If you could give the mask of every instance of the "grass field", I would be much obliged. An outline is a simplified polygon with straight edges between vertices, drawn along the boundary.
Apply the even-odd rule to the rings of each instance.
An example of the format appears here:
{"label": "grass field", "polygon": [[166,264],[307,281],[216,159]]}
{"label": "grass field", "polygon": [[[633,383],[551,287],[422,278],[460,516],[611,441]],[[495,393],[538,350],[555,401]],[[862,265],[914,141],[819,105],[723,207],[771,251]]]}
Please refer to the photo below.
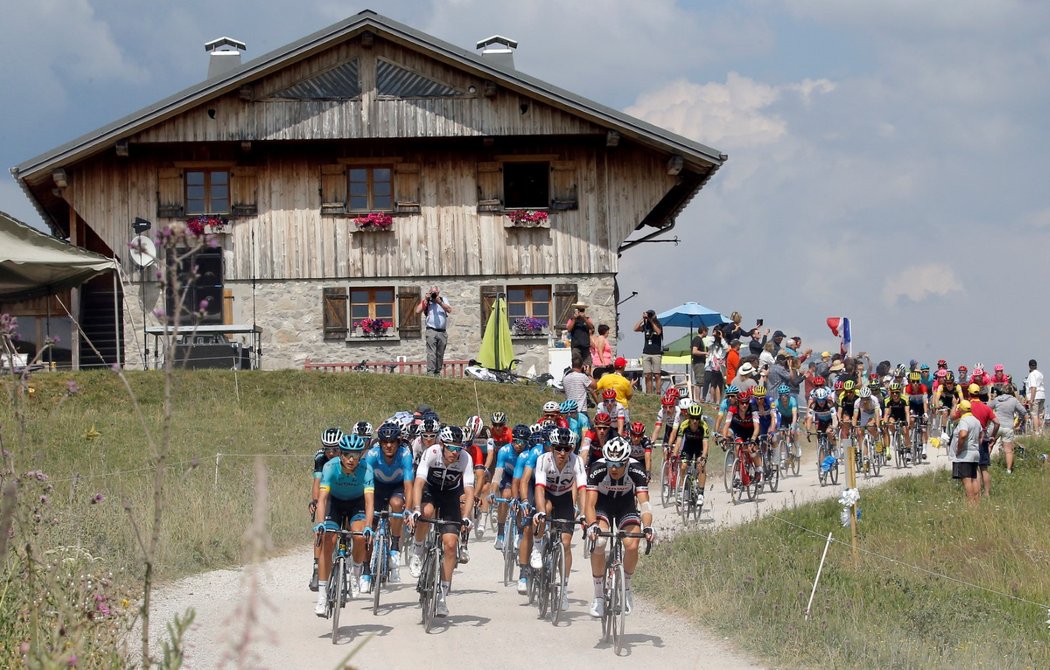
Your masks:
{"label": "grass field", "polygon": [[[961,489],[946,471],[896,479],[864,493],[861,503],[860,561],[853,566],[847,528],[839,527],[839,504],[834,500],[809,504],[718,533],[683,534],[651,555],[635,581],[640,592],[703,626],[718,630],[758,656],[786,666],[852,668],[975,667],[998,668],[1050,668],[1050,635],[1047,608],[1006,597],[1050,604],[1050,528],[1043,521],[1050,512],[1050,469],[1033,455],[1050,449],[1046,441],[1031,446],[1029,457],[1008,477],[1002,468],[993,466],[993,499],[973,509],[964,503]],[[831,530],[840,542],[831,547],[809,621],[803,615],[827,535]]]}

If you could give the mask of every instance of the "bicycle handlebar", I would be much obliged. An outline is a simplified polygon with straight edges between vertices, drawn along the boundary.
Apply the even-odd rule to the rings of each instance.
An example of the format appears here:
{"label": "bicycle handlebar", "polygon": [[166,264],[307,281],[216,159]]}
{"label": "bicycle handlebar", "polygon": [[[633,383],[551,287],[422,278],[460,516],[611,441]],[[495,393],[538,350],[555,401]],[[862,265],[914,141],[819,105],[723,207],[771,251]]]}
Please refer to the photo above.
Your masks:
{"label": "bicycle handlebar", "polygon": [[[602,537],[615,537],[620,539],[629,538],[645,539],[646,543],[645,554],[647,555],[651,552],[652,542],[645,533],[633,532],[621,530],[613,531],[604,531],[598,530],[595,536]],[[593,550],[594,542],[591,541],[592,552]]]}

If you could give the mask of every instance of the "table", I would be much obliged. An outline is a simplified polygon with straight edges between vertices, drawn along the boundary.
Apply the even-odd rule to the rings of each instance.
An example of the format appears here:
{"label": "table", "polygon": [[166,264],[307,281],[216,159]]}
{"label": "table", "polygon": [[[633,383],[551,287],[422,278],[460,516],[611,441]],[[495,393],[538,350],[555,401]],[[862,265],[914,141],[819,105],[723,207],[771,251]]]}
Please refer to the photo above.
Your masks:
{"label": "table", "polygon": [[[262,328],[255,324],[212,324],[214,325],[157,326],[145,327],[145,335],[152,335],[154,339],[154,369],[159,368],[161,362],[159,356],[160,346],[159,339],[163,336],[173,335],[182,340],[179,344],[202,344],[199,340],[204,338],[233,335],[249,335],[251,339],[250,354],[251,369],[261,369],[261,342]],[[192,337],[196,342],[188,340]]]}

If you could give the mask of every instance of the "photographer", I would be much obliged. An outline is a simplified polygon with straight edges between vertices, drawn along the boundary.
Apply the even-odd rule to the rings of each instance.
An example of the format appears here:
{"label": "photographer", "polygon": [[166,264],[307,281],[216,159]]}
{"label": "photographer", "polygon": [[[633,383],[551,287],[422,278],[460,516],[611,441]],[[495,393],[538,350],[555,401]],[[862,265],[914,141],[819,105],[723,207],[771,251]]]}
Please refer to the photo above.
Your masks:
{"label": "photographer", "polygon": [[447,319],[452,309],[440,294],[439,288],[432,286],[414,310],[417,314],[425,312],[424,323],[426,331],[427,365],[427,373],[437,376],[441,374],[443,367],[443,362],[447,341]]}
{"label": "photographer", "polygon": [[710,390],[711,402],[717,405],[721,402],[722,392],[725,385],[724,371],[728,346],[725,340],[721,326],[713,328],[713,339],[708,348],[708,354],[705,369],[703,395],[706,396]]}
{"label": "photographer", "polygon": [[650,309],[642,313],[642,318],[634,325],[634,331],[643,333],[644,341],[641,359],[641,366],[645,381],[645,389],[647,393],[659,393],[661,389],[662,357],[663,350],[662,341],[662,328],[654,310]]}
{"label": "photographer", "polygon": [[591,357],[591,338],[594,328],[592,321],[586,314],[587,305],[581,302],[573,305],[574,309],[573,315],[566,324],[574,359],[578,355],[581,362],[588,362]]}

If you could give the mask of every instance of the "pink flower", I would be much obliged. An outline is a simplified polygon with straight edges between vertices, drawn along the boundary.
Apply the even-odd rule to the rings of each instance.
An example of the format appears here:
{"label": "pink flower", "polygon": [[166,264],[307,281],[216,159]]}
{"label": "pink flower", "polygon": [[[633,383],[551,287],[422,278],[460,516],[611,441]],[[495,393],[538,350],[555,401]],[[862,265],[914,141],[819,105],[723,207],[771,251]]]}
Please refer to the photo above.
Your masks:
{"label": "pink flower", "polygon": [[104,501],[104,495],[100,493],[96,493],[91,500],[91,504],[96,504],[100,503]]}

